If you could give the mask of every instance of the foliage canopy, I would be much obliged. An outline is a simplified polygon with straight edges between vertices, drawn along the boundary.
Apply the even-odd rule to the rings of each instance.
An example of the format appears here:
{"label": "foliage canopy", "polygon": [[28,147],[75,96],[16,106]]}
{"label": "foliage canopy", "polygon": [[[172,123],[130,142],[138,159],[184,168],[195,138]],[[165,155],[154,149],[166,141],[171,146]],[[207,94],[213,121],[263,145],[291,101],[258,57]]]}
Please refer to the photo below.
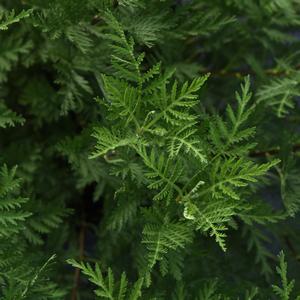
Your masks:
{"label": "foliage canopy", "polygon": [[299,229],[300,188],[299,166],[300,162],[299,101],[300,91],[299,50],[300,0],[217,0],[213,1],[137,0],[3,0],[0,5],[0,300],[39,299],[108,299],[112,300],[265,299],[300,300]]}

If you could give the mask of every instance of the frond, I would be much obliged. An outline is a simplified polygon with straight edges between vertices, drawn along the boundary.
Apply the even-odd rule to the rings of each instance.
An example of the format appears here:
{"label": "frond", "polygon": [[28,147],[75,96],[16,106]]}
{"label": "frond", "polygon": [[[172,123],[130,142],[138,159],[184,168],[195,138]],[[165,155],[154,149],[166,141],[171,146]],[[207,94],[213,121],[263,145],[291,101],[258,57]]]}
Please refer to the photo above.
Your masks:
{"label": "frond", "polygon": [[294,102],[294,98],[300,95],[299,88],[299,81],[297,73],[294,76],[271,80],[269,83],[261,87],[257,94],[258,100],[260,102],[264,102],[268,106],[272,107],[275,111],[277,116],[281,118],[285,117],[295,106]]}
{"label": "frond", "polygon": [[131,85],[127,82],[116,78],[111,76],[102,75],[103,89],[104,90],[105,102],[107,108],[110,113],[110,119],[114,120],[123,121],[127,125],[132,121],[135,121],[135,114],[137,110],[140,100],[140,93],[139,89]]}
{"label": "frond", "polygon": [[130,146],[136,144],[137,140],[136,136],[121,137],[114,134],[112,132],[105,128],[96,128],[93,134],[93,138],[94,136],[97,140],[97,143],[95,147],[95,151],[93,153],[90,157],[91,158],[95,158],[101,156],[103,156],[109,152],[121,147]]}
{"label": "frond", "polygon": [[0,225],[0,237],[7,236],[17,232],[24,228],[22,224],[31,214],[31,213],[24,211],[23,208],[24,204],[28,201],[28,199],[18,196],[18,191],[20,187],[20,180],[15,177],[16,168],[9,170],[5,164],[0,170]]}
{"label": "frond", "polygon": [[93,44],[93,42],[87,30],[83,27],[79,25],[77,26],[71,26],[67,28],[65,33],[68,39],[74,44],[75,44],[80,51],[85,54],[89,52],[92,48]]}
{"label": "frond", "polygon": [[111,41],[111,48],[113,52],[111,56],[111,63],[114,69],[114,73],[116,77],[124,79],[131,81],[135,83],[141,84],[142,77],[141,76],[140,65],[143,59],[143,54],[136,57],[134,51],[134,39],[126,37],[123,27],[113,15],[111,12],[106,12],[103,17],[105,21],[108,25],[111,32],[106,34],[106,38]]}
{"label": "frond", "polygon": [[133,14],[130,19],[125,18],[124,24],[125,28],[129,31],[134,38],[137,44],[144,45],[150,48],[157,44],[160,44],[163,37],[162,32],[169,29],[171,30],[173,23],[168,17],[168,11],[166,11],[162,8],[159,7],[159,3],[153,5],[152,10],[146,13],[143,7],[143,1],[136,1],[134,2],[141,3],[140,7],[136,6],[137,9],[135,9]]}
{"label": "frond", "polygon": [[136,182],[139,187],[142,183],[147,183],[147,180],[144,175],[145,171],[144,167],[139,161],[135,161],[131,160],[132,161],[123,161],[118,164],[119,165],[114,168],[114,166],[111,171],[111,175],[118,176],[122,178],[123,180],[126,178],[131,178],[131,180]]}
{"label": "frond", "polygon": [[31,210],[31,217],[27,219],[24,229],[23,233],[26,239],[31,243],[35,245],[40,245],[44,244],[43,235],[48,234],[55,229],[59,227],[63,222],[64,218],[70,214],[73,211],[55,203],[46,204],[41,201],[34,200],[34,202],[28,203],[32,205]]}
{"label": "frond", "polygon": [[273,271],[271,267],[270,261],[273,257],[272,253],[268,250],[268,243],[270,243],[270,238],[262,231],[258,227],[252,226],[244,225],[242,235],[243,233],[243,237],[247,238],[247,252],[254,251],[255,253],[255,263],[259,265],[261,269],[261,273],[268,279],[269,279]]}
{"label": "frond", "polygon": [[201,290],[199,291],[199,295],[197,298],[197,300],[215,300],[220,299],[220,295],[218,292],[218,280],[217,282],[216,278],[205,283]]}
{"label": "frond", "polygon": [[7,30],[8,28],[11,24],[20,22],[20,20],[28,17],[31,15],[32,9],[28,10],[22,10],[20,13],[16,14],[14,10],[13,10],[9,12],[2,11],[0,14],[0,30]]}
{"label": "frond", "polygon": [[[0,83],[6,82],[7,80],[8,73],[16,66],[18,62],[23,63],[28,55],[32,49],[33,45],[32,41],[24,39],[14,35],[10,36],[2,36],[1,34],[0,39]],[[21,57],[23,59],[21,62]]]}
{"label": "frond", "polygon": [[88,277],[89,281],[97,287],[94,292],[100,299],[121,300],[126,300],[124,299],[132,300],[136,300],[140,298],[142,294],[141,291],[143,280],[141,277],[129,290],[128,281],[125,273],[123,272],[119,281],[120,282],[116,282],[113,272],[109,267],[106,273],[108,275],[105,277],[98,263],[96,263],[94,269],[89,263],[77,262],[71,258],[67,262],[74,267],[79,269]]}
{"label": "frond", "polygon": [[258,202],[253,200],[249,203],[245,204],[243,210],[238,213],[238,215],[241,219],[244,222],[248,225],[253,225],[256,223],[262,225],[266,225],[272,223],[276,223],[282,220],[286,219],[287,216],[286,213],[274,211],[271,206],[263,202]]}
{"label": "frond", "polygon": [[242,144],[254,135],[255,131],[255,127],[246,127],[249,116],[253,113],[254,107],[248,105],[252,95],[250,91],[250,78],[246,77],[241,87],[241,93],[236,92],[237,109],[234,111],[231,105],[228,105],[226,111],[226,120],[224,120],[218,115],[213,117],[209,125],[210,128],[209,133],[209,137],[217,152],[232,156],[239,156],[248,152],[255,144],[252,143]]}
{"label": "frond", "polygon": [[180,177],[183,170],[180,161],[175,161],[165,157],[163,154],[157,155],[156,151],[152,148],[150,155],[146,147],[143,146],[135,149],[138,151],[136,152],[142,157],[144,164],[151,170],[144,175],[150,180],[150,184],[148,186],[149,189],[159,190],[159,192],[154,196],[153,200],[159,200],[166,199],[168,204],[171,200],[175,200],[178,195],[182,195],[182,191],[180,187],[176,183]]}
{"label": "frond", "polygon": [[166,254],[165,254],[163,259],[159,261],[159,268],[162,275],[163,276],[167,276],[165,275],[169,274],[178,282],[182,279],[184,267],[184,251],[179,251],[171,250]]}
{"label": "frond", "polygon": [[187,299],[188,295],[188,293],[186,289],[182,283],[178,283],[180,284],[176,284],[175,290],[172,295],[172,300],[183,300]]}
{"label": "frond", "polygon": [[[50,270],[49,270],[55,259],[55,255],[53,255],[47,259],[45,263],[41,262],[37,265],[29,257],[29,253],[24,251],[24,246],[19,241],[16,245],[15,242],[11,243],[11,248],[3,248],[8,251],[11,257],[13,252],[14,259],[7,266],[1,267],[0,277],[1,285],[0,289],[1,299],[5,300],[14,299],[48,299],[50,298],[59,300],[66,296],[66,293],[50,280],[48,274]],[[2,260],[2,255],[1,250],[4,250],[0,245],[0,257]],[[24,258],[27,254],[28,258],[25,262]],[[6,242],[2,238],[1,242]]]}
{"label": "frond", "polygon": [[56,65],[56,70],[58,74],[56,78],[55,83],[60,86],[60,88],[56,95],[61,101],[60,110],[61,108],[61,114],[66,115],[69,111],[76,110],[82,103],[82,97],[87,94],[91,95],[93,92],[89,82],[84,76],[82,71],[83,67],[78,65],[78,63],[74,58],[70,61],[64,60],[66,59],[61,59],[60,64]]}
{"label": "frond", "polygon": [[145,129],[149,129],[157,123],[158,121],[163,120],[168,124],[168,123],[175,126],[180,126],[185,125],[188,123],[195,122],[195,116],[190,111],[198,102],[198,96],[197,94],[208,78],[209,74],[195,79],[190,83],[186,82],[179,88],[176,80],[172,85],[171,90],[168,94],[167,90],[166,83],[163,84],[157,94],[155,92],[154,96],[158,98],[153,104],[160,109],[153,115],[153,119],[147,124],[146,123]]}
{"label": "frond", "polygon": [[277,169],[279,173],[281,190],[281,195],[283,202],[287,212],[289,215],[294,217],[299,210],[300,208],[300,180],[298,172],[298,170],[295,166],[291,168],[283,168],[282,170],[278,168]]}
{"label": "frond", "polygon": [[237,203],[227,199],[225,200],[216,200],[209,202],[204,203],[197,205],[190,201],[184,202],[184,217],[189,220],[191,223],[195,224],[196,230],[200,230],[204,233],[208,233],[212,237],[214,237],[216,241],[219,245],[223,251],[226,251],[225,239],[227,235],[226,234],[228,227],[228,223],[236,213],[239,207]]}
{"label": "frond", "polygon": [[0,105],[0,127],[5,128],[9,126],[14,126],[19,123],[19,124],[23,124],[25,120],[24,118],[18,115],[14,112],[6,107],[6,105],[1,100]]}
{"label": "frond", "polygon": [[[96,264],[94,270],[92,267],[89,263],[82,263],[84,262],[79,263],[74,260],[69,259],[67,262],[74,267],[75,267],[81,270],[83,274],[87,276],[90,282],[91,282],[97,286],[97,289],[95,290],[95,294],[100,297],[110,299],[114,299],[113,295],[114,293],[114,282],[115,280],[111,269],[109,268],[107,271],[107,278],[104,278],[101,270],[99,264]],[[123,291],[127,284],[127,279],[125,283],[124,279],[123,278],[120,285],[122,289],[121,294],[123,294]]]}
{"label": "frond", "polygon": [[142,243],[145,244],[148,251],[148,265],[151,270],[154,267],[157,261],[163,260],[169,251],[172,250],[183,249],[188,242],[189,244],[192,240],[193,234],[189,226],[184,223],[171,221],[166,218],[158,222],[151,222],[144,227],[143,234],[143,238]]}
{"label": "frond", "polygon": [[150,81],[156,77],[158,75],[160,75],[161,71],[161,63],[159,62],[154,65],[147,71],[143,74],[143,83],[146,83]]}
{"label": "frond", "polygon": [[199,134],[196,128],[195,129],[195,124],[189,124],[181,128],[177,129],[173,132],[172,132],[170,137],[168,137],[169,141],[168,147],[168,151],[171,157],[176,157],[180,154],[190,154],[194,156],[198,160],[203,163],[207,162],[201,142],[199,138]]}
{"label": "frond", "polygon": [[106,227],[107,226],[108,230],[116,232],[120,232],[121,231],[133,222],[135,217],[136,217],[140,202],[139,199],[136,199],[129,193],[128,197],[124,196],[123,197],[121,196],[116,199],[116,203],[115,207],[108,218]]}
{"label": "frond", "polygon": [[229,23],[235,23],[236,19],[234,16],[227,15],[218,8],[220,7],[211,7],[208,11],[205,2],[201,3],[192,2],[190,3],[186,3],[185,9],[182,9],[181,19],[182,21],[180,22],[175,35],[179,37],[184,36],[208,36],[225,28]]}
{"label": "frond", "polygon": [[255,299],[255,298],[258,294],[258,288],[256,287],[252,287],[251,289],[246,291],[245,296],[245,300],[251,300]]}
{"label": "frond", "polygon": [[241,199],[237,191],[251,183],[256,182],[258,177],[265,175],[266,172],[275,165],[278,164],[279,160],[275,160],[271,162],[259,165],[256,164],[243,158],[235,159],[237,158],[229,158],[231,159],[223,160],[217,159],[214,163],[212,167],[212,171],[210,177],[210,183],[204,184],[195,197],[202,197],[205,195],[210,194],[214,198],[228,197],[237,200]]}
{"label": "frond", "polygon": [[276,295],[282,300],[288,300],[290,299],[290,295],[294,287],[295,281],[293,280],[289,282],[287,278],[287,264],[285,261],[285,257],[283,252],[279,252],[281,253],[278,255],[279,261],[279,266],[276,267],[276,271],[280,277],[281,279],[281,284],[282,286],[280,287],[276,285],[272,285],[273,290]]}

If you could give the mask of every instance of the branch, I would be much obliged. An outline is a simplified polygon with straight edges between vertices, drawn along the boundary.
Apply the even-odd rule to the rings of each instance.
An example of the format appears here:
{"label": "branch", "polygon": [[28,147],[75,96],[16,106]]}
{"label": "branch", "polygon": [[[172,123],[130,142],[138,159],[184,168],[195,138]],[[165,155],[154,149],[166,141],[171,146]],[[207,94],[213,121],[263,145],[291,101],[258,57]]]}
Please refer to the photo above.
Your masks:
{"label": "branch", "polygon": [[[271,149],[263,151],[254,151],[250,153],[250,157],[260,157],[268,155],[275,155],[279,153],[280,151],[280,149],[278,148],[273,148],[275,149]],[[292,146],[292,152],[295,152],[293,153],[300,151],[300,144],[296,144]]]}
{"label": "branch", "polygon": [[[211,76],[218,77],[232,77],[241,78],[246,76],[250,74],[251,75],[255,75],[256,73],[251,70],[242,70],[238,71],[224,70],[226,69],[220,70],[207,69],[205,70],[201,70],[201,74],[206,74],[210,72]],[[276,77],[277,76],[283,76],[290,75],[291,71],[289,70],[279,70],[275,68],[271,68],[269,69],[265,69],[265,74],[267,75]],[[294,67],[295,70],[300,70],[300,64]]]}
{"label": "branch", "polygon": [[[85,224],[84,219],[82,223],[81,222],[79,237],[79,260],[83,260],[84,256],[84,252],[85,236],[86,222]],[[74,278],[74,285],[72,291],[71,300],[77,300],[77,294],[79,286],[80,280],[80,269],[78,268],[75,269]]]}

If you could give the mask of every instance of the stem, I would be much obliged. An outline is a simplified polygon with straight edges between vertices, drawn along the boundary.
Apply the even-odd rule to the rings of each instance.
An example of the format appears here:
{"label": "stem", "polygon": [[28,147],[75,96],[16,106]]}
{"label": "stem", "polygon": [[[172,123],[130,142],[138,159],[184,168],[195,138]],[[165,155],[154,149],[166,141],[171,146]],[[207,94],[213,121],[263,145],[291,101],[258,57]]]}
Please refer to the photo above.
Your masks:
{"label": "stem", "polygon": [[[280,151],[280,149],[278,148],[273,148],[275,149],[271,149],[263,151],[255,151],[250,153],[249,156],[252,157],[260,157],[268,155],[274,155],[279,153]],[[299,152],[300,150],[300,144],[296,144],[292,146],[292,152]]]}
{"label": "stem", "polygon": [[[84,252],[85,236],[85,231],[86,225],[83,219],[83,221],[81,224],[79,236],[79,260],[83,260],[84,256]],[[76,300],[78,299],[77,295],[80,282],[80,269],[78,268],[75,269],[74,278],[74,285],[72,291],[71,300]]]}
{"label": "stem", "polygon": [[[201,75],[202,73],[204,74],[211,73],[211,76],[220,77],[233,77],[240,78],[246,76],[250,74],[255,75],[255,73],[254,72],[250,70],[233,71],[219,70],[215,70],[207,69],[205,70],[201,70]],[[265,69],[265,74],[271,76],[277,77],[278,76],[290,75],[292,71],[288,70],[278,70],[274,68],[269,68],[271,69]],[[299,70],[300,68],[300,64],[295,66],[295,70]]]}

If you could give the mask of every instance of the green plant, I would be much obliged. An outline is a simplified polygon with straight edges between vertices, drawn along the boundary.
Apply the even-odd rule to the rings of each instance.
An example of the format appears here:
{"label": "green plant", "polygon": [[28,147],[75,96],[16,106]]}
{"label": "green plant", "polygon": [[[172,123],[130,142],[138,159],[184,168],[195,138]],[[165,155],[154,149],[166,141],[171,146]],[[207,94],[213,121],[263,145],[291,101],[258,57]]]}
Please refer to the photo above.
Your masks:
{"label": "green plant", "polygon": [[[300,2],[296,0],[278,0],[270,2],[249,0],[203,1],[147,0],[23,0],[4,0],[0,5],[0,223],[0,300],[32,299],[183,299],[300,299],[299,244],[299,140],[299,46]],[[296,280],[288,281],[286,256],[292,277]],[[278,268],[276,255],[280,250],[279,259]]]}

